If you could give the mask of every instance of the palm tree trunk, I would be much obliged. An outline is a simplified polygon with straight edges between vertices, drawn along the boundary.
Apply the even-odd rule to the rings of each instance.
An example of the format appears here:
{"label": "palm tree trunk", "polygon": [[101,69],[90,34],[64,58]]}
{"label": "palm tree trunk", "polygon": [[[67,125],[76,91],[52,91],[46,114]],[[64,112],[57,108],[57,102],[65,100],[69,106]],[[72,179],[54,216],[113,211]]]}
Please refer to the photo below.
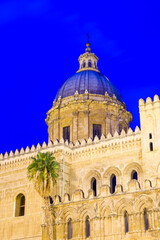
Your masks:
{"label": "palm tree trunk", "polygon": [[50,201],[49,197],[45,197],[44,199],[45,207],[45,219],[47,226],[47,230],[49,238],[49,240],[53,240],[52,227],[51,219],[50,206]]}

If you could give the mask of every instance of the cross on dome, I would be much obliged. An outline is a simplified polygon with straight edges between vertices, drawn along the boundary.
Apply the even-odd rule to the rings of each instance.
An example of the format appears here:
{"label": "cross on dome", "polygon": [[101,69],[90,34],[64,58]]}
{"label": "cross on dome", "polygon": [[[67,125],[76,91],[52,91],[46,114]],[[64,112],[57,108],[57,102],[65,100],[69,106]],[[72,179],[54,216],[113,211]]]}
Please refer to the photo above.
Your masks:
{"label": "cross on dome", "polygon": [[99,72],[97,65],[97,63],[99,59],[94,53],[91,53],[91,50],[89,40],[88,41],[86,45],[88,47],[85,49],[85,53],[80,55],[78,60],[79,62],[79,70],[76,72],[80,72],[86,70],[90,70],[94,71]]}

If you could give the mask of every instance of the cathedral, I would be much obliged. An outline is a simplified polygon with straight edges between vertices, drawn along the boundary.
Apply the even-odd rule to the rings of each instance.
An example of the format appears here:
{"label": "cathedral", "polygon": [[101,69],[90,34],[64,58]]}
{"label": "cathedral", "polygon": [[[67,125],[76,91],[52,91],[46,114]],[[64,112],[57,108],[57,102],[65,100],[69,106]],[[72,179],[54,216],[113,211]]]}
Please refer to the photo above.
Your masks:
{"label": "cathedral", "polygon": [[38,152],[52,152],[59,163],[61,168],[57,182],[50,195],[53,237],[53,240],[160,240],[160,99],[156,94],[153,100],[149,97],[145,100],[139,99],[139,107],[141,130],[137,127],[133,131],[129,125],[132,120],[132,114],[128,111],[119,91],[113,83],[98,70],[98,57],[91,52],[90,43],[87,43],[85,53],[79,56],[79,70],[72,76],[66,80],[60,88],[56,96],[52,107],[47,113],[46,123],[48,127],[49,143],[38,144],[29,148],[7,152],[0,155],[0,240],[48,240],[48,236],[45,221],[43,200],[35,190],[32,183],[27,178],[27,167],[32,161],[31,157],[36,157]]}

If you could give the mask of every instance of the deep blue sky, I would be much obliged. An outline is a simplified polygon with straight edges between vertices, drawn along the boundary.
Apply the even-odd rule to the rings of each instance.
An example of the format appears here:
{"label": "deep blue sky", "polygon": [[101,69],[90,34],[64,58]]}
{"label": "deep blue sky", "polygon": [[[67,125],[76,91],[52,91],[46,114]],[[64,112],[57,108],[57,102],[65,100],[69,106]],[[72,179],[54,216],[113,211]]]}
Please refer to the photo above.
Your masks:
{"label": "deep blue sky", "polygon": [[133,116],[133,121],[130,126],[134,129],[136,125],[140,125],[139,118],[138,101],[141,97],[145,99],[149,96],[152,98],[156,94],[160,95],[160,39],[159,34],[160,18],[158,1],[131,1],[84,1],[57,1],[41,0],[5,1],[1,0],[0,5],[0,104],[0,152],[3,153],[18,148],[35,145],[39,142],[48,141],[47,126],[45,122],[46,112],[52,107],[52,103],[58,90],[63,82],[69,77],[76,72],[79,66],[77,60],[80,54],[84,53],[86,41],[86,32],[90,33],[91,50],[99,57],[98,68],[105,75],[118,87],[127,106],[128,110],[132,112]]}

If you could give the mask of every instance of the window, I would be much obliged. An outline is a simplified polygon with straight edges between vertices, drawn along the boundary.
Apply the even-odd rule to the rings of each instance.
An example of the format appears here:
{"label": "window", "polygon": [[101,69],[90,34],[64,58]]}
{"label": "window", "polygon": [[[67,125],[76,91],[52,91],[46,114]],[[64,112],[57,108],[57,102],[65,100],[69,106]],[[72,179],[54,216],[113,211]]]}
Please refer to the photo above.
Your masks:
{"label": "window", "polygon": [[93,191],[94,196],[97,196],[97,182],[95,178],[93,177],[91,180],[91,188]]}
{"label": "window", "polygon": [[113,173],[110,178],[111,194],[112,193],[116,192],[115,191],[116,181],[116,177]]}
{"label": "window", "polygon": [[96,67],[96,62],[94,60],[94,66],[96,69],[97,65]]}
{"label": "window", "polygon": [[92,64],[90,59],[88,62],[88,67],[92,67]]}
{"label": "window", "polygon": [[72,219],[69,219],[68,224],[68,239],[72,239]]}
{"label": "window", "polygon": [[89,217],[87,215],[85,223],[86,227],[85,225],[86,233],[86,237],[87,239],[90,235],[90,224]]}
{"label": "window", "polygon": [[152,139],[152,135],[153,134],[149,133],[149,139]]}
{"label": "window", "polygon": [[24,216],[25,210],[25,196],[23,194],[19,194],[16,198],[16,206],[15,213],[15,217],[22,216]]}
{"label": "window", "polygon": [[84,60],[83,64],[83,68],[85,68],[86,64]]}
{"label": "window", "polygon": [[50,205],[51,204],[53,204],[53,200],[51,196],[49,196]]}
{"label": "window", "polygon": [[124,218],[125,229],[125,233],[129,232],[129,228],[128,219],[128,215],[127,211],[125,211]]}
{"label": "window", "polygon": [[94,139],[96,135],[97,135],[100,140],[101,136],[101,125],[99,124],[93,124],[93,139]]}
{"label": "window", "polygon": [[70,141],[70,126],[66,126],[68,127],[64,127],[63,130],[63,138],[65,142],[67,140]]}
{"label": "window", "polygon": [[138,175],[136,171],[134,169],[131,174],[131,179],[135,179],[138,180]]}
{"label": "window", "polygon": [[153,143],[151,142],[149,143],[150,149],[150,151],[153,151]]}
{"label": "window", "polygon": [[149,228],[149,223],[148,218],[147,209],[145,207],[144,212],[144,222],[145,230],[146,232]]}

